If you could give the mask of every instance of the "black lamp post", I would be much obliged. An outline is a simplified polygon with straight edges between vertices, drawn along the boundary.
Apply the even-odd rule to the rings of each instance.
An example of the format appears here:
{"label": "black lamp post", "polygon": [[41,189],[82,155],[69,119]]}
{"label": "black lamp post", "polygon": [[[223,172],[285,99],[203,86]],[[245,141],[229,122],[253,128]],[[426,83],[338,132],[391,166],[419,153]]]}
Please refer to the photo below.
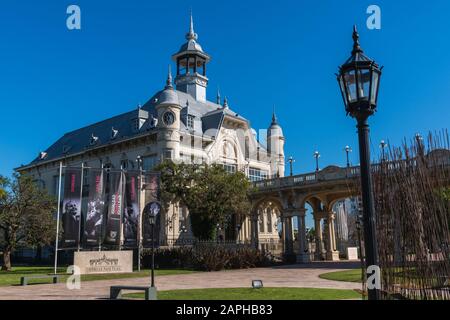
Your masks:
{"label": "black lamp post", "polygon": [[349,155],[350,151],[351,153],[352,151],[351,147],[347,145],[344,149],[346,153],[346,162],[347,168],[350,167]]}
{"label": "black lamp post", "polygon": [[293,164],[295,161],[295,160],[291,155],[288,160],[288,161],[290,165],[290,176],[293,176]]}
{"label": "black lamp post", "polygon": [[151,227],[151,282],[151,287],[155,287],[154,274],[154,266],[155,236],[155,226],[158,214],[160,213],[161,209],[161,205],[157,202],[152,202],[148,204],[147,204],[144,209],[144,216],[146,216],[148,220],[148,222]]}
{"label": "black lamp post", "polygon": [[319,170],[319,160],[318,160],[320,157],[320,153],[317,151],[315,151],[313,155],[315,159],[316,163],[316,172],[320,171]]}
{"label": "black lamp post", "polygon": [[[359,36],[355,25],[353,31],[353,49],[350,57],[339,69],[339,73],[337,79],[339,83],[347,114],[356,119],[358,132],[360,161],[363,213],[364,238],[366,259],[366,268],[371,265],[379,265],[376,236],[376,230],[374,208],[374,202],[371,173],[369,141],[369,130],[368,119],[376,110],[379,85],[382,68],[377,65],[375,61],[364,55],[359,43]],[[376,300],[380,299],[380,293],[379,289],[374,288],[368,290],[369,300]]]}

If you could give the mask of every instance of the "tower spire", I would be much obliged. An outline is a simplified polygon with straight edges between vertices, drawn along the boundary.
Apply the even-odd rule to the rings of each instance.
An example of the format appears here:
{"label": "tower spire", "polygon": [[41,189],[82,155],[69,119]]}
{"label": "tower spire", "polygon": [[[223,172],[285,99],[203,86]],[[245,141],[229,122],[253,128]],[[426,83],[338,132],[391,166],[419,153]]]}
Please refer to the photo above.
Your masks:
{"label": "tower spire", "polygon": [[278,124],[277,115],[276,117],[275,109],[275,105],[273,105],[272,121],[272,124]]}
{"label": "tower spire", "polygon": [[166,83],[166,87],[164,88],[169,89],[173,88],[172,83],[172,81],[171,66],[169,63],[168,68],[168,73]]}
{"label": "tower spire", "polygon": [[219,87],[218,86],[217,90],[216,102],[219,106],[221,102],[221,99]]}
{"label": "tower spire", "polygon": [[226,96],[224,98],[223,108],[226,109],[230,108],[229,107],[228,104],[228,100]]}
{"label": "tower spire", "polygon": [[195,33],[194,28],[193,17],[192,13],[192,9],[191,8],[190,15],[190,26],[189,31],[186,35],[186,39],[189,40],[196,40],[198,39],[198,35]]}

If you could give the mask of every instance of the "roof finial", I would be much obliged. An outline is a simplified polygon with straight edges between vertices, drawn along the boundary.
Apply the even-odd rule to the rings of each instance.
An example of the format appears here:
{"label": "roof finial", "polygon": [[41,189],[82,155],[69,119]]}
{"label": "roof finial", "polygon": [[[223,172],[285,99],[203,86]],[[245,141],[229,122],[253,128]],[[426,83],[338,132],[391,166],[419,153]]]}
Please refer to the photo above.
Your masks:
{"label": "roof finial", "polygon": [[272,120],[272,124],[277,124],[278,122],[275,111],[275,105],[273,105],[273,109]]}
{"label": "roof finial", "polygon": [[353,28],[353,33],[352,37],[354,42],[353,47],[352,54],[358,53],[359,52],[363,52],[360,46],[359,40],[359,36],[356,25],[354,25]]}
{"label": "roof finial", "polygon": [[217,90],[216,102],[219,106],[221,102],[221,99],[219,87],[218,86]]}
{"label": "roof finial", "polygon": [[168,74],[166,82],[166,87],[165,87],[166,89],[173,88],[172,83],[172,81],[171,66],[169,63],[168,68]]}
{"label": "roof finial", "polygon": [[228,104],[228,100],[226,96],[224,98],[223,107],[224,109],[228,109],[229,108]]}
{"label": "roof finial", "polygon": [[186,39],[189,40],[197,40],[198,36],[195,32],[194,29],[193,17],[192,13],[192,9],[191,8],[190,15],[190,26],[189,31],[186,35]]}

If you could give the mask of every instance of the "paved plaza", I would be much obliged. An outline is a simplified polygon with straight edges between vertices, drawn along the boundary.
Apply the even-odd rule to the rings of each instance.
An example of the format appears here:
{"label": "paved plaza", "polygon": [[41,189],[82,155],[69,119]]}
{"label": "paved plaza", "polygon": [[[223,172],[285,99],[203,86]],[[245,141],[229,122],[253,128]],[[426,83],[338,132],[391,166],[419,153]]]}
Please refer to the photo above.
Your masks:
{"label": "paved plaza", "polygon": [[[359,263],[337,262],[324,262],[299,265],[293,265],[277,267],[221,271],[217,272],[201,272],[189,274],[160,276],[156,277],[156,285],[159,290],[194,289],[207,288],[228,288],[251,287],[251,280],[256,279],[263,280],[265,287],[294,287],[348,289],[361,289],[360,283],[334,281],[318,278],[323,273],[344,270],[358,267]],[[65,283],[31,285],[23,287],[17,286],[0,287],[0,300],[83,300],[108,299],[110,286],[115,285],[126,285],[143,286],[149,284],[149,278],[134,278],[130,279],[124,279],[89,281],[82,282],[80,290],[68,290]]]}

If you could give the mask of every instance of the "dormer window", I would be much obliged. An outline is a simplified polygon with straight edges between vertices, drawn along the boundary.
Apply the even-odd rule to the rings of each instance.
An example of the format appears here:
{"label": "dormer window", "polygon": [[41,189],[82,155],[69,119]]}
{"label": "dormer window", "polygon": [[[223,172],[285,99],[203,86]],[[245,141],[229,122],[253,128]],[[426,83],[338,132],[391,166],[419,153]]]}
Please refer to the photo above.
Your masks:
{"label": "dormer window", "polygon": [[61,152],[66,153],[70,150],[71,147],[68,145],[63,145],[63,151]]}
{"label": "dormer window", "polygon": [[40,152],[39,155],[39,160],[42,160],[46,158],[48,154],[45,152]]}
{"label": "dormer window", "polygon": [[150,116],[148,128],[151,129],[156,127],[158,123],[158,119],[154,117],[152,117],[154,116],[150,114]]}
{"label": "dormer window", "polygon": [[194,128],[194,118],[196,118],[192,115],[187,114],[189,115],[187,115],[186,124],[188,129],[193,130]]}
{"label": "dormer window", "polygon": [[93,134],[92,133],[90,141],[90,145],[94,145],[98,142],[99,138]]}
{"label": "dormer window", "polygon": [[137,118],[132,120],[132,126],[133,132],[139,132],[146,120],[147,119],[141,118]]}
{"label": "dormer window", "polygon": [[118,135],[119,131],[113,127],[111,133],[111,138],[112,140],[116,138]]}

